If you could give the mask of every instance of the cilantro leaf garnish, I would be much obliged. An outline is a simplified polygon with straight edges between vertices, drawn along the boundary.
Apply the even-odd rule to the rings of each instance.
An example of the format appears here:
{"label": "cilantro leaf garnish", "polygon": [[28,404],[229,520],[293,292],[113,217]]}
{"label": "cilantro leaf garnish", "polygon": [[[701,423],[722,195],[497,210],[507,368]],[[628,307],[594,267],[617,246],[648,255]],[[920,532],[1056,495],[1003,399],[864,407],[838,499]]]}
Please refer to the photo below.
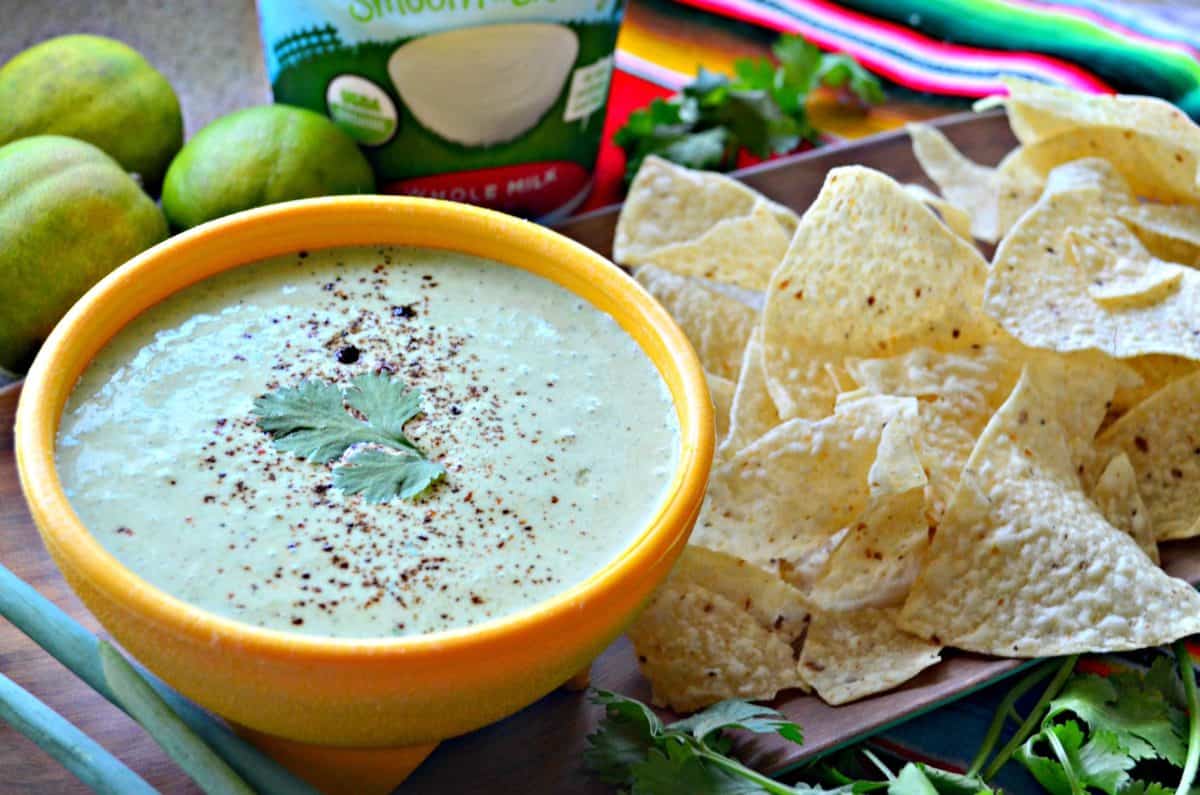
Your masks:
{"label": "cilantro leaf garnish", "polygon": [[806,98],[819,85],[843,89],[867,104],[883,101],[883,92],[878,80],[851,57],[843,54],[825,54],[798,35],[784,34],[772,48],[775,59],[740,59],[734,63],[734,78],[699,67],[696,79],[668,100],[654,99],[649,106],[633,112],[613,140],[627,155],[626,181],[632,180],[644,158],[652,154],[690,168],[728,171],[736,165],[739,148],[763,158],[792,151],[803,141],[817,142],[819,134],[807,117]]}
{"label": "cilantro leaf garnish", "polygon": [[[293,387],[281,388],[255,399],[253,411],[258,426],[273,438],[276,448],[315,463],[329,463],[345,456],[333,469],[333,484],[348,494],[361,494],[368,502],[382,502],[396,497],[406,499],[419,495],[446,472],[440,464],[428,460],[404,433],[404,425],[422,411],[420,393],[383,374],[365,374],[356,376],[345,390],[335,384],[308,379]],[[362,419],[349,412],[348,406],[358,412]]]}
{"label": "cilantro leaf garnish", "polygon": [[348,494],[360,494],[369,502],[383,502],[395,497],[402,499],[412,498],[422,493],[436,480],[444,475],[445,470],[440,464],[432,462],[415,452],[394,453],[370,448],[356,451],[344,463],[333,470],[333,485]]}
{"label": "cilantro leaf garnish", "polygon": [[[421,411],[419,394],[402,383],[383,375],[365,374],[354,378],[345,392],[334,384],[309,379],[294,387],[282,388],[255,399],[253,412],[260,428],[272,436],[278,448],[317,463],[327,463],[338,458],[353,444],[367,443],[400,449],[415,450],[415,446],[403,433],[403,425]],[[367,419],[361,421],[346,410],[347,403],[361,412]]]}
{"label": "cilantro leaf garnish", "polygon": [[405,437],[403,426],[422,411],[420,392],[411,389],[401,382],[382,375],[364,374],[353,379],[351,389],[344,393],[346,402],[367,418],[367,424],[401,446],[415,450],[415,446]]}

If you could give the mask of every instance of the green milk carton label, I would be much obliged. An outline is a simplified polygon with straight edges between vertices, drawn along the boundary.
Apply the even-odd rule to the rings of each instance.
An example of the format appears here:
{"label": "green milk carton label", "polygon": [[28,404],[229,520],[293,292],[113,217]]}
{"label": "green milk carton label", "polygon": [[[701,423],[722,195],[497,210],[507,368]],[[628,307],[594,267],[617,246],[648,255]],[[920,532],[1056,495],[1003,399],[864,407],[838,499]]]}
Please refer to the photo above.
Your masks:
{"label": "green milk carton label", "polygon": [[358,141],[374,166],[382,191],[463,201],[537,218],[563,215],[585,198],[597,156],[613,65],[613,52],[625,0],[260,0],[259,9],[266,60],[275,100],[325,113]]}

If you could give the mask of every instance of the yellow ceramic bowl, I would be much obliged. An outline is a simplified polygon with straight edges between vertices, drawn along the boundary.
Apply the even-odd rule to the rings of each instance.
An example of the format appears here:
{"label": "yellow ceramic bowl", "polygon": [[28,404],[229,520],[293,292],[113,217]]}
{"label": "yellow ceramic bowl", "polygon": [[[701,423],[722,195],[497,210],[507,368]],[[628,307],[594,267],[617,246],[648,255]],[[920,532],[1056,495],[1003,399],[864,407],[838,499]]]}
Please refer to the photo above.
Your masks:
{"label": "yellow ceramic bowl", "polygon": [[[582,669],[622,631],[682,550],[701,503],[713,450],[713,417],[703,373],[690,344],[662,308],[625,274],[597,254],[545,228],[498,213],[447,202],[395,197],[344,197],[293,202],[231,216],[181,234],[131,260],[88,292],[53,331],[29,372],[17,412],[16,447],[22,486],[44,542],[74,590],[111,634],[140,661],[189,698],[244,727],[294,741],[345,747],[382,747],[428,743],[480,727],[531,703]],[[209,276],[259,259],[306,249],[374,244],[409,245],[448,248],[495,260],[548,277],[616,318],[657,366],[673,396],[681,430],[681,459],[659,513],[620,556],[586,581],[520,613],[467,628],[413,637],[357,640],[297,635],[254,627],[201,610],[159,590],[123,566],[83,526],[64,495],[55,466],[55,436],[64,404],[78,377],[101,347],[135,316],[175,292]]]}

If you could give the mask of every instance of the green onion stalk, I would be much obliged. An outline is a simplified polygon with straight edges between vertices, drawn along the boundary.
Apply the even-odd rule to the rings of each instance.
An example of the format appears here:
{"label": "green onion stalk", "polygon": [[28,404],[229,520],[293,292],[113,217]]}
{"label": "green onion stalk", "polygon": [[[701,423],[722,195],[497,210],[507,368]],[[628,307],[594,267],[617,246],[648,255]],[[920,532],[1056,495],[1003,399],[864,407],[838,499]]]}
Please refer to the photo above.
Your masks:
{"label": "green onion stalk", "polygon": [[[0,614],[100,694],[139,721],[172,758],[208,792],[258,792],[267,795],[319,795],[318,791],[232,732],[228,727],[148,673],[134,668],[120,654],[93,635],[45,597],[0,564]],[[32,695],[14,695],[12,683],[6,693],[27,707]],[[76,734],[62,733],[60,742],[78,741]],[[50,722],[45,725],[66,731],[61,723]]]}

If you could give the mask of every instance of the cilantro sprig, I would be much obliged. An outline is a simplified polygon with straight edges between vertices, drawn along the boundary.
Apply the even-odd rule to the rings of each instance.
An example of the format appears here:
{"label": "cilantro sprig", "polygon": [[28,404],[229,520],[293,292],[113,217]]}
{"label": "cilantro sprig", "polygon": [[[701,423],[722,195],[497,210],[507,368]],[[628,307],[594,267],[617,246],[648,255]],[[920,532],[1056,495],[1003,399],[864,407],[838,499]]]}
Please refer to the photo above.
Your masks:
{"label": "cilantro sprig", "polygon": [[408,499],[418,496],[446,473],[441,465],[428,459],[404,433],[404,426],[422,411],[420,393],[399,381],[382,374],[364,374],[355,377],[348,388],[310,378],[293,387],[281,388],[255,399],[253,411],[258,427],[271,436],[276,447],[311,462],[324,464],[339,461],[333,468],[333,485],[348,494],[361,494],[368,502],[382,502],[395,498]]}
{"label": "cilantro sprig", "polygon": [[588,737],[589,746],[584,753],[585,766],[600,780],[632,795],[849,795],[887,789],[889,795],[973,795],[993,792],[978,779],[911,762],[894,775],[868,752],[864,752],[885,775],[885,780],[853,780],[831,769],[824,771],[833,781],[833,787],[805,783],[785,784],[747,767],[730,755],[734,745],[726,731],[739,730],[759,734],[776,734],[798,745],[804,741],[801,729],[776,710],[738,700],[723,701],[685,719],[665,725],[652,709],[636,700],[606,691],[592,691],[591,701],[605,707],[605,715],[595,732]]}
{"label": "cilantro sprig", "polygon": [[[1000,795],[989,783],[1011,759],[1023,765],[1050,795],[1191,795],[1200,759],[1200,703],[1191,656],[1182,641],[1175,644],[1173,656],[1159,655],[1146,671],[1132,669],[1105,676],[1076,671],[1078,655],[1042,662],[1015,684],[1003,698],[975,760],[965,775],[910,761],[895,773],[865,748],[845,752],[834,762],[821,760],[801,769],[801,783],[786,784],[749,768],[732,756],[733,745],[726,731],[736,729],[762,734],[775,733],[794,743],[802,743],[801,729],[773,709],[738,701],[724,701],[686,719],[666,724],[648,707],[635,700],[604,691],[594,691],[591,699],[606,711],[585,752],[585,765],[597,778],[631,795],[818,795],[825,793],[852,795],[886,790],[889,795]],[[1023,716],[1017,709],[1024,696],[1038,694],[1033,706]],[[1009,721],[1018,724],[1002,746],[1000,740]]]}
{"label": "cilantro sprig", "polygon": [[733,78],[700,67],[694,81],[668,100],[654,99],[648,107],[633,112],[613,139],[627,154],[626,181],[632,180],[645,156],[653,154],[694,169],[729,170],[735,166],[738,150],[744,148],[761,158],[792,151],[803,141],[817,142],[819,134],[807,117],[806,98],[818,85],[844,89],[866,103],[881,103],[884,94],[878,80],[847,54],[825,54],[800,36],[786,34],[772,47],[777,63],[767,59],[741,59],[735,62]]}
{"label": "cilantro sprig", "polygon": [[803,742],[800,728],[773,709],[735,700],[723,701],[688,718],[667,725],[647,706],[636,700],[598,689],[591,694],[592,702],[605,707],[606,715],[596,732],[588,736],[589,747],[584,752],[585,765],[602,781],[639,795],[670,792],[711,793],[718,795],[758,792],[792,795],[797,791],[747,767],[729,756],[733,744],[723,731],[737,729],[762,734],[777,734],[793,742]]}

